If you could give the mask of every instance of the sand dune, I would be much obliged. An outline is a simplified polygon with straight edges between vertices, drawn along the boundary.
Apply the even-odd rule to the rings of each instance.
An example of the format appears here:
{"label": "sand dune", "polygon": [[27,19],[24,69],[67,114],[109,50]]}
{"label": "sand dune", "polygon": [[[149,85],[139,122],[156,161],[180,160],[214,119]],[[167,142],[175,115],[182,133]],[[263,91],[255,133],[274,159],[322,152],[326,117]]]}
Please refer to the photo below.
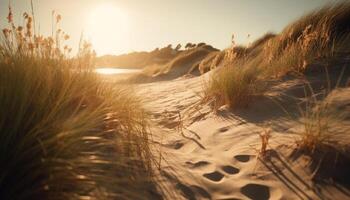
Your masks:
{"label": "sand dune", "polygon": [[[281,91],[299,94],[300,80],[292,79],[286,81],[274,83],[274,87],[266,94],[266,98],[259,99],[251,106],[243,110],[230,111],[225,105],[219,109],[217,113],[212,112],[209,105],[199,104],[203,81],[210,76],[211,72],[200,77],[188,78],[183,77],[174,80],[138,85],[139,96],[143,97],[146,108],[152,116],[152,131],[154,140],[161,144],[160,148],[162,155],[161,170],[160,174],[163,186],[169,190],[165,195],[165,199],[304,199],[349,199],[349,192],[346,187],[330,183],[316,184],[312,181],[312,173],[307,155],[293,159],[289,156],[293,153],[293,146],[298,135],[296,133],[300,126],[295,120],[291,118],[270,99],[282,99]],[[259,134],[268,128],[271,136],[267,151],[263,159],[260,153],[261,142]],[[350,97],[350,89],[345,89],[336,99],[345,103]],[[286,98],[282,106],[287,110],[295,110],[295,102]]]}

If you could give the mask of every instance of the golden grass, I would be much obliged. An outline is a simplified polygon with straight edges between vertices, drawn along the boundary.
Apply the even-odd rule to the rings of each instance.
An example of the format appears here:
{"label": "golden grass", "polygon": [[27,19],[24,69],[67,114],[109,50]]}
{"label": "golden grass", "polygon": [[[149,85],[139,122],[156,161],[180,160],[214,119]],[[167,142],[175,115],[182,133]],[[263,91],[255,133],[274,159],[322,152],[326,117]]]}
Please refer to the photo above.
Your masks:
{"label": "golden grass", "polygon": [[[46,37],[33,33],[33,18],[27,12],[24,16],[26,24],[24,28],[14,24],[12,20],[13,14],[11,10],[8,16],[9,28],[3,30],[0,48],[0,160],[2,172],[0,178],[0,199],[148,199],[153,198],[152,192],[154,188],[152,174],[152,156],[150,152],[146,119],[139,100],[132,93],[129,89],[118,87],[113,87],[99,80],[93,72],[93,56],[90,45],[86,43],[82,44],[77,56],[73,58],[68,58],[67,54],[70,48],[62,45],[62,38],[68,40],[68,36],[58,29],[54,37]],[[55,15],[57,24],[61,19],[61,15]]]}
{"label": "golden grass", "polygon": [[[301,138],[297,142],[299,148],[308,151],[308,152],[323,151],[327,150],[330,147],[339,151],[339,152],[343,152],[343,148],[344,146],[339,143],[339,139],[343,136],[347,134],[347,132],[344,128],[344,124],[345,116],[343,111],[336,109],[334,105],[332,105],[332,98],[325,98],[326,94],[319,94],[317,95],[312,92],[311,91],[312,95],[304,102],[304,108],[300,108],[301,118],[301,122],[303,126],[303,130],[300,132]],[[327,95],[328,97],[332,95],[332,93]],[[319,101],[318,98],[322,98]]]}
{"label": "golden grass", "polygon": [[349,136],[348,132],[350,125],[348,122],[349,112],[342,105],[346,104],[346,101],[343,102],[338,98],[348,94],[348,89],[336,89],[328,94],[325,93],[316,95],[311,91],[312,95],[303,104],[303,108],[300,108],[301,117],[300,122],[303,127],[299,132],[300,136],[296,141],[297,146],[291,155],[292,158],[297,158],[301,155],[307,155],[310,159],[309,167],[312,171],[312,180],[317,181],[326,181],[331,180],[341,184],[348,184],[350,175],[348,172],[348,168],[350,163],[350,158],[349,154],[350,150],[349,145]]}
{"label": "golden grass", "polygon": [[209,54],[200,62],[198,68],[201,74],[203,74],[207,72],[216,68],[221,65],[222,62],[225,55],[224,51],[214,51]]}
{"label": "golden grass", "polygon": [[328,61],[337,54],[346,53],[350,51],[348,43],[350,37],[349,30],[350,24],[348,23],[350,19],[350,3],[344,2],[326,6],[324,8],[315,11],[301,18],[288,26],[278,35],[267,42],[262,53],[265,58],[267,58],[261,66],[267,69],[266,71],[268,76],[282,76],[291,72],[303,73],[314,63],[318,61],[320,65],[327,65],[327,61]]}
{"label": "golden grass", "polygon": [[223,69],[218,69],[219,73],[214,73],[206,88],[205,100],[213,98],[217,105],[227,104],[232,107],[237,107],[246,106],[252,101],[253,97],[261,94],[267,84],[262,84],[272,78],[279,78],[288,74],[292,74],[299,75],[304,73],[308,70],[321,70],[324,66],[328,66],[331,61],[350,52],[350,47],[348,44],[350,40],[349,27],[350,29],[350,3],[346,2],[342,2],[336,4],[328,5],[323,8],[301,18],[290,25],[278,35],[268,33],[253,43],[250,47],[236,46],[234,40],[232,47],[224,51],[225,55],[223,59]]}
{"label": "golden grass", "polygon": [[232,108],[246,107],[256,97],[262,95],[265,89],[266,85],[260,78],[259,73],[261,72],[256,68],[251,67],[249,68],[242,68],[237,66],[233,67],[227,66],[218,71],[215,75],[211,76],[210,80],[205,84],[204,95],[204,102],[213,101],[212,105],[214,109],[216,109],[223,105],[228,105]]}

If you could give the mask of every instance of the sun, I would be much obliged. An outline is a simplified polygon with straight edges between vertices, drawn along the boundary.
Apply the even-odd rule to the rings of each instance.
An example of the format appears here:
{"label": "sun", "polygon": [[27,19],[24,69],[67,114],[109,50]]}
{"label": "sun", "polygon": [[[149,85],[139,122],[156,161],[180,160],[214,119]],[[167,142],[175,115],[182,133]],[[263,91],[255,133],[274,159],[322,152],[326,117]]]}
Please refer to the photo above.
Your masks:
{"label": "sun", "polygon": [[88,37],[88,38],[92,43],[93,47],[99,55],[106,54],[115,54],[119,53],[124,50],[128,45],[129,37],[128,24],[129,26],[128,19],[126,13],[113,4],[104,4],[106,5],[101,5],[93,9],[89,14],[87,20],[85,33]]}

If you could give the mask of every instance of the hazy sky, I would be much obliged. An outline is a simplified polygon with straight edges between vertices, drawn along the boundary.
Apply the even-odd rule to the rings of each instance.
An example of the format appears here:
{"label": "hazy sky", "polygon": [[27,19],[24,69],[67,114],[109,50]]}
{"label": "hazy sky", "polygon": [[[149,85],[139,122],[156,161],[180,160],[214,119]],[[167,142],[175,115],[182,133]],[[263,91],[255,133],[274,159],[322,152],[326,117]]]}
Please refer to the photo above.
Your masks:
{"label": "hazy sky", "polygon": [[[237,43],[248,43],[247,34],[251,35],[250,42],[268,31],[279,32],[289,23],[306,13],[314,9],[333,1],[329,0],[33,0],[37,26],[40,22],[40,33],[51,34],[51,11],[55,10],[63,16],[63,20],[61,24],[62,29],[72,36],[68,43],[73,49],[77,49],[80,36],[83,30],[85,35],[93,44],[98,54],[119,54],[132,51],[151,50],[171,44],[184,44],[188,42],[205,42],[221,49],[230,46],[231,34],[235,34]],[[15,14],[15,21],[23,23],[21,15],[26,11],[30,11],[30,0],[11,0],[11,4]],[[10,0],[0,0],[1,29],[6,26],[7,6]]]}

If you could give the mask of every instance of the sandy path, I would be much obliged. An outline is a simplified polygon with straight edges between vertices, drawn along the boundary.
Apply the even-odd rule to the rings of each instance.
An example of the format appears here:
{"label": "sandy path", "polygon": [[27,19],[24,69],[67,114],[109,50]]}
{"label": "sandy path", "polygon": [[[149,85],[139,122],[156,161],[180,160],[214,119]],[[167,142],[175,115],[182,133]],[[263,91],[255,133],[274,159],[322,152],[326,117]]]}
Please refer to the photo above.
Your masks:
{"label": "sandy path", "polygon": [[[328,199],[332,199],[333,189],[317,191],[309,179],[310,173],[304,166],[305,162],[299,160],[292,163],[285,156],[289,150],[284,146],[293,142],[295,136],[291,127],[295,127],[282,111],[277,111],[276,105],[261,99],[257,105],[241,111],[233,112],[228,111],[225,107],[221,108],[217,114],[212,113],[209,106],[199,104],[203,78],[196,77],[194,78],[182,78],[170,81],[159,82],[137,85],[137,91],[143,100],[147,110],[152,116],[152,131],[154,139],[161,144],[162,160],[162,173],[165,187],[169,188],[167,199]],[[271,136],[268,155],[263,163],[258,159],[259,149],[261,145],[259,133],[266,131],[267,124],[271,130]],[[292,82],[281,85],[277,90],[296,84]],[[341,192],[338,199],[348,199]],[[180,117],[183,125],[178,125]]]}

